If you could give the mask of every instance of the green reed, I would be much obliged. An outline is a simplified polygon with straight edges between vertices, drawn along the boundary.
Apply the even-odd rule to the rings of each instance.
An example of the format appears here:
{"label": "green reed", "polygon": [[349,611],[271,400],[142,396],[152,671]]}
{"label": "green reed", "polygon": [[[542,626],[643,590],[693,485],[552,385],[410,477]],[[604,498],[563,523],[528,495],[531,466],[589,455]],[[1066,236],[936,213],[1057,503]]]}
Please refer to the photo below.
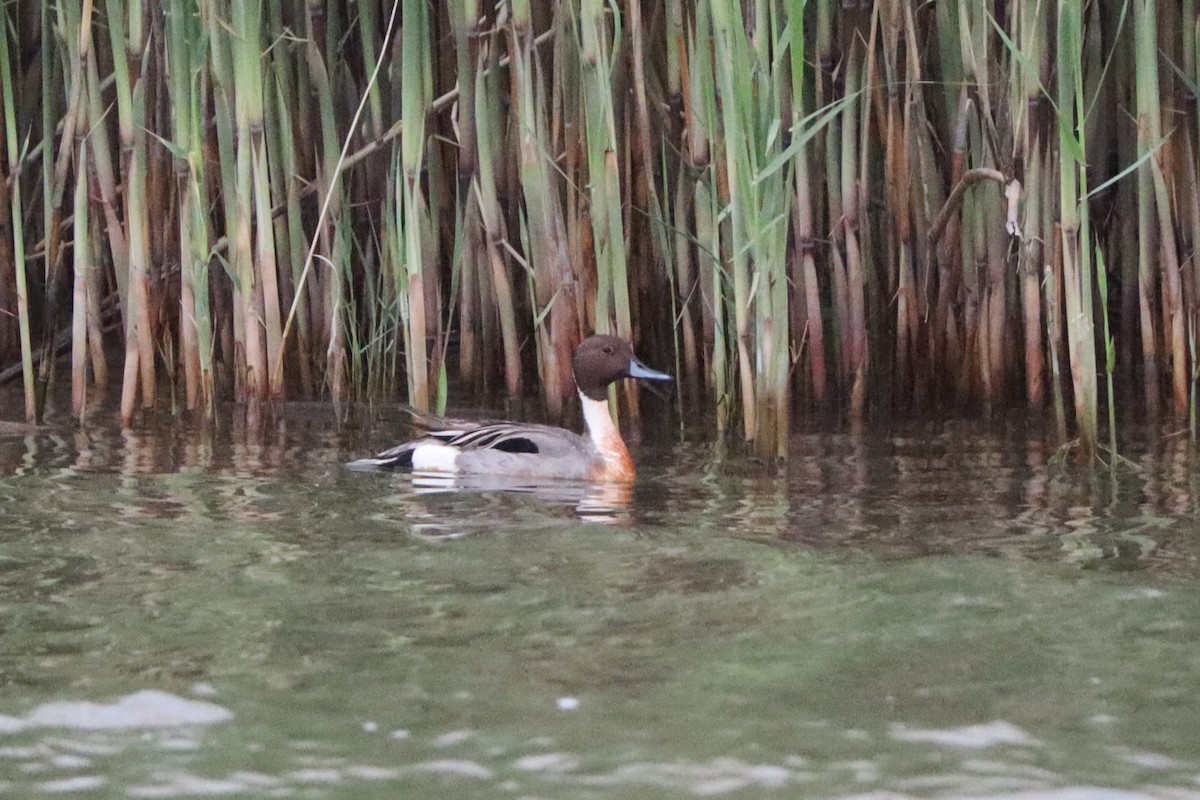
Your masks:
{"label": "green reed", "polygon": [[697,280],[701,293],[702,339],[712,343],[707,360],[708,387],[716,410],[716,428],[722,432],[726,431],[734,400],[727,367],[729,342],[725,312],[727,292],[722,254],[728,247],[722,234],[720,188],[723,167],[715,152],[717,132],[719,128],[715,77],[711,58],[707,57],[707,47],[702,45],[712,38],[711,20],[705,5],[697,9],[684,54],[689,80],[685,90],[686,127],[684,132],[688,157],[689,179],[694,182],[692,199],[696,245]]}
{"label": "green reed", "polygon": [[429,24],[424,3],[405,3],[403,9],[401,49],[401,114],[406,123],[401,134],[399,170],[393,179],[397,192],[396,232],[403,244],[398,252],[399,262],[394,266],[398,293],[404,297],[401,306],[404,321],[409,383],[409,402],[423,411],[430,407],[428,334],[430,325],[436,323],[437,309],[427,304],[427,287],[433,280],[426,264],[427,247],[431,244],[431,221],[425,197],[420,186],[420,173],[425,162],[427,135],[425,121],[426,110],[431,99],[429,89]]}
{"label": "green reed", "polygon": [[24,153],[18,142],[18,122],[16,114],[14,66],[9,46],[9,26],[5,25],[0,32],[0,92],[3,96],[4,127],[9,189],[5,196],[5,208],[1,209],[8,218],[12,237],[12,269],[19,326],[20,354],[24,389],[25,417],[29,423],[37,419],[29,312],[29,292],[26,268],[24,221],[21,187],[21,170],[13,167],[23,161]]}
{"label": "green reed", "polygon": [[1097,400],[1093,295],[1094,275],[1092,269],[1093,255],[1088,206],[1081,201],[1087,194],[1085,127],[1086,104],[1083,88],[1083,9],[1080,0],[1063,0],[1058,9],[1056,62],[1060,70],[1056,96],[1059,119],[1059,153],[1062,160],[1059,172],[1060,229],[1068,348],[1074,387],[1075,414],[1084,451],[1090,451],[1097,442]]}

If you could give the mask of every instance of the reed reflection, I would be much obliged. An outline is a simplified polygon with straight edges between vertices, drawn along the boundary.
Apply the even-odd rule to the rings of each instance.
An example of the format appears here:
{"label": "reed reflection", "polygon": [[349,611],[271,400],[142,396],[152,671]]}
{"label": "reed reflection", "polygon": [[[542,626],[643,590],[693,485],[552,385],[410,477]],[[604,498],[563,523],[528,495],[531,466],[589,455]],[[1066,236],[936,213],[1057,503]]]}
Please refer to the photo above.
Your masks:
{"label": "reed reflection", "polygon": [[214,522],[277,522],[308,505],[296,503],[333,472],[343,456],[340,436],[332,425],[282,419],[277,425],[254,429],[225,419],[211,424],[195,424],[164,415],[148,418],[138,427],[120,429],[113,426],[60,427],[46,426],[19,436],[0,436],[0,499],[10,493],[16,502],[45,510],[63,526],[86,527],[102,519],[119,519],[125,524],[192,521],[203,527]]}
{"label": "reed reflection", "polygon": [[193,520],[200,524],[245,522],[295,529],[297,516],[357,519],[352,535],[370,535],[370,529],[435,538],[450,538],[575,521],[661,526],[878,558],[973,555],[1055,560],[1114,569],[1182,570],[1195,561],[1193,520],[1197,511],[1196,445],[1188,437],[1153,423],[1126,426],[1120,458],[1111,468],[1082,466],[1064,456],[1053,433],[1034,421],[913,423],[886,430],[867,426],[796,433],[787,462],[760,461],[707,442],[639,448],[642,476],[634,487],[522,481],[487,476],[349,475],[340,468],[347,455],[370,447],[313,414],[253,428],[228,420],[210,425],[188,424],[166,415],[126,431],[111,427],[0,429],[0,505],[21,504],[58,518],[60,526],[89,526],[109,511],[129,523]]}
{"label": "reed reflection", "polygon": [[1130,426],[1121,446],[1124,456],[1111,467],[1081,465],[1065,454],[1053,432],[1036,421],[1007,420],[992,426],[973,419],[965,422],[914,423],[887,430],[858,426],[835,432],[815,431],[794,435],[788,461],[777,465],[734,455],[714,460],[712,448],[676,446],[647,481],[659,483],[665,506],[655,519],[691,518],[702,529],[765,541],[786,542],[842,556],[894,558],[964,555],[1055,560],[1108,569],[1187,569],[1187,552],[1195,553],[1190,521],[1197,511],[1196,447],[1184,437],[1173,436],[1158,425]]}

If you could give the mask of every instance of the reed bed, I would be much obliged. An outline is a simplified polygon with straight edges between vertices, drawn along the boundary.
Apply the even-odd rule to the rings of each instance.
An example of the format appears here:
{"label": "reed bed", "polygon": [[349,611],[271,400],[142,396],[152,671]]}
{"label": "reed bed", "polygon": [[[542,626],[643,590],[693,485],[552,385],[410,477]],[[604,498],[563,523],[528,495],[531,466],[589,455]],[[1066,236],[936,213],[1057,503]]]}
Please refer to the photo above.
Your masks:
{"label": "reed bed", "polygon": [[[353,400],[403,400],[418,408],[537,392],[552,417],[570,408],[572,346],[593,331],[631,337],[650,362],[678,370],[678,404],[768,455],[786,455],[792,415],[825,408],[861,415],[1045,405],[1087,453],[1116,428],[1118,403],[1181,416],[1196,431],[1200,275],[1193,258],[1200,231],[1199,11],[1196,0],[809,3],[804,0],[464,0],[460,2],[377,0],[83,0],[78,4],[23,0],[3,4],[0,60],[4,146],[0,150],[0,376],[21,379],[29,421],[61,401],[79,415],[116,390],[123,424],[157,403],[208,415],[223,400],[238,400],[252,422],[280,398],[327,397],[340,409]],[[59,352],[71,358],[71,393],[51,392]],[[638,395],[628,386],[613,397],[636,423]]]}

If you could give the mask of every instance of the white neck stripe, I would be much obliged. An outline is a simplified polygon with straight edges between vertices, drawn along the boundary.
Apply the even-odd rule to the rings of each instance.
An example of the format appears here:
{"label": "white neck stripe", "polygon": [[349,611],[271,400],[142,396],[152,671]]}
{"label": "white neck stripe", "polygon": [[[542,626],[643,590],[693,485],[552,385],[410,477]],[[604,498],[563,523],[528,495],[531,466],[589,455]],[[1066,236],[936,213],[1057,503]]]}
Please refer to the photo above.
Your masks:
{"label": "white neck stripe", "polygon": [[608,451],[613,437],[619,438],[619,433],[611,416],[606,400],[596,400],[589,397],[581,391],[580,395],[585,423],[591,440],[596,447],[603,451]]}

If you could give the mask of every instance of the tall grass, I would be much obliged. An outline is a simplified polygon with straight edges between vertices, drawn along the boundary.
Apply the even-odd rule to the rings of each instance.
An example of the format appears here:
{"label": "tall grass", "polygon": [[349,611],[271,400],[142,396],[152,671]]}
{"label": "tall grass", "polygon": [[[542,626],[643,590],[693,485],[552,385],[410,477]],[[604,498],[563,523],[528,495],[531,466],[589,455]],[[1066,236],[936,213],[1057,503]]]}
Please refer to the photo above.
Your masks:
{"label": "tall grass", "polygon": [[[71,5],[46,1],[5,4],[0,53],[4,146],[0,155],[0,376],[20,377],[30,420],[69,402],[43,393],[59,339],[72,342],[71,410],[80,415],[107,386],[109,360],[121,365],[120,417],[125,424],[166,396],[204,414],[225,398],[240,401],[255,420],[281,398],[400,399],[422,408],[537,389],[551,416],[570,409],[572,346],[593,330],[628,336],[648,361],[680,372],[682,410],[709,413],[711,427],[739,432],[762,455],[786,455],[793,416],[827,408],[862,414],[1050,405],[1064,432],[1094,450],[1121,401],[1195,418],[1199,275],[1192,258],[1200,227],[1197,3],[1059,1],[841,4],[795,0],[474,1],[108,0]],[[627,386],[619,400],[636,417],[638,396]]]}

